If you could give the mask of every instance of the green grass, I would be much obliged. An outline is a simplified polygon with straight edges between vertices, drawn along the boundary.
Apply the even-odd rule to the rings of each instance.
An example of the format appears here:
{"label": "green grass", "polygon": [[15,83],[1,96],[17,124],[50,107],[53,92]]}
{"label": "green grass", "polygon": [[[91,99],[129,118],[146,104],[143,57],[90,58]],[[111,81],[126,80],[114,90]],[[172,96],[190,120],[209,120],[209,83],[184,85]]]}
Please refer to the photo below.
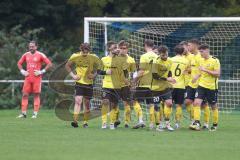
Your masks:
{"label": "green grass", "polygon": [[100,129],[100,119],[90,120],[90,127],[86,129],[80,127],[75,129],[70,127],[69,122],[62,121],[56,118],[53,110],[41,110],[38,119],[32,119],[28,117],[27,119],[16,119],[17,110],[0,110],[0,160],[14,159],[25,160],[54,160],[72,159],[85,160],[102,160],[120,160],[147,159],[151,160],[156,159],[169,160],[167,159],[188,160],[206,160],[210,159],[223,160],[237,160],[240,156],[240,114],[220,114],[220,125],[217,132],[199,131],[199,132],[187,130],[187,125],[183,128],[174,132],[163,132],[159,133],[145,129],[136,130],[130,129],[126,129],[121,126],[115,130],[104,130]]}

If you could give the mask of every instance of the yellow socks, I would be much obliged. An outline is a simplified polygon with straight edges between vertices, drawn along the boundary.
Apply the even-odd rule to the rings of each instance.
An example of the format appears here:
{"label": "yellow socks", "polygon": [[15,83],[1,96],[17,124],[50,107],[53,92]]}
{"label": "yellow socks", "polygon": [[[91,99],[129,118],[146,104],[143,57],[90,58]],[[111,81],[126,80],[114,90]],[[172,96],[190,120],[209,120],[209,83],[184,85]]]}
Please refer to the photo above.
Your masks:
{"label": "yellow socks", "polygon": [[165,105],[164,108],[164,110],[165,120],[169,120],[171,115],[172,109],[172,107],[169,107]]}
{"label": "yellow socks", "polygon": [[218,110],[218,108],[216,108],[212,110],[213,122],[213,124],[218,124],[219,115]]}
{"label": "yellow socks", "polygon": [[196,121],[200,121],[201,114],[201,110],[200,106],[194,106],[194,120]]}
{"label": "yellow socks", "polygon": [[143,116],[142,109],[139,103],[140,102],[135,101],[133,105],[134,110],[139,121],[142,121]]}
{"label": "yellow socks", "polygon": [[204,108],[204,122],[205,124],[209,124],[210,114],[210,109],[208,105],[207,104]]}
{"label": "yellow socks", "polygon": [[131,110],[129,105],[126,105],[124,109],[125,109],[124,112],[124,118],[125,124],[129,124],[131,120]]}
{"label": "yellow socks", "polygon": [[176,105],[176,110],[175,119],[177,123],[179,123],[182,117],[182,107],[180,105]]}
{"label": "yellow socks", "polygon": [[102,124],[107,123],[107,116],[109,107],[108,106],[103,104],[101,109],[102,117]]}
{"label": "yellow socks", "polygon": [[155,122],[155,114],[154,105],[151,105],[149,109],[150,119],[150,123],[154,124]]}

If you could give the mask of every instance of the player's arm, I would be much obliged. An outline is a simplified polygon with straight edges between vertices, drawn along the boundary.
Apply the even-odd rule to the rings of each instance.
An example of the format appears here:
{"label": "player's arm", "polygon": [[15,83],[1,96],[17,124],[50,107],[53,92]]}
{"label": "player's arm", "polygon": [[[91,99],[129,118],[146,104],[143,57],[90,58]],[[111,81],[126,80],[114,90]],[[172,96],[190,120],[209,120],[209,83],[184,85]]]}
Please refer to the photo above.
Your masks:
{"label": "player's arm", "polygon": [[43,74],[46,73],[47,70],[52,67],[52,63],[43,53],[42,56],[42,60],[46,65],[44,69],[40,70],[35,70],[34,72],[35,76],[38,76]]}
{"label": "player's arm", "polygon": [[104,65],[103,61],[105,60],[101,59],[99,62],[99,66],[97,70],[97,74],[102,75],[111,75],[112,74],[112,70],[110,69],[104,70]]}
{"label": "player's arm", "polygon": [[139,69],[133,76],[135,82],[139,81],[140,78],[144,75],[146,71],[145,70],[147,63],[147,62],[143,56],[140,57],[140,62]]}
{"label": "player's arm", "polygon": [[201,76],[201,74],[198,74],[194,76],[192,80],[192,83],[196,83],[197,81]]}
{"label": "player's arm", "polygon": [[219,78],[220,76],[220,64],[219,60],[216,60],[214,64],[214,70],[209,70],[201,66],[199,67],[200,71],[205,72],[215,77]]}
{"label": "player's arm", "polygon": [[71,68],[73,64],[74,63],[70,60],[69,59],[65,65],[65,68],[71,77],[75,80],[80,80],[80,76],[77,75],[73,73]]}
{"label": "player's arm", "polygon": [[26,58],[25,53],[20,59],[17,64],[20,71],[23,76],[28,76],[29,75],[28,71],[24,70],[22,66],[22,65],[26,60]]}

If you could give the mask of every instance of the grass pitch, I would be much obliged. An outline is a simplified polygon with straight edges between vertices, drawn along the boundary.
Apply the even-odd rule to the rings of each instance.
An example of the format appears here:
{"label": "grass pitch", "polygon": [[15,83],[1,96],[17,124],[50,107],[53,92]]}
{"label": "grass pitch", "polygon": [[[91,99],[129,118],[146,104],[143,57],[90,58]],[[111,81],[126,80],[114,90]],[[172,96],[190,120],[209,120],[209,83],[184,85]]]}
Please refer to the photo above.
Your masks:
{"label": "grass pitch", "polygon": [[65,122],[58,119],[55,115],[53,110],[41,110],[38,119],[31,119],[31,114],[29,114],[27,119],[15,119],[19,111],[15,110],[0,110],[0,160],[55,160],[69,160],[73,159],[84,160],[88,159],[91,160],[134,160],[153,160],[158,159],[166,160],[170,159],[185,160],[210,160],[214,159],[219,160],[238,160],[240,156],[240,113],[226,114],[221,114],[218,131],[214,132],[204,131],[192,131],[187,129],[187,124],[184,124],[182,128],[174,132],[163,132],[159,133],[155,131],[151,131],[146,128],[137,130],[130,129],[125,129],[122,124],[117,130],[104,130],[100,129],[101,122],[99,118],[89,121],[89,128],[72,128],[69,122]]}

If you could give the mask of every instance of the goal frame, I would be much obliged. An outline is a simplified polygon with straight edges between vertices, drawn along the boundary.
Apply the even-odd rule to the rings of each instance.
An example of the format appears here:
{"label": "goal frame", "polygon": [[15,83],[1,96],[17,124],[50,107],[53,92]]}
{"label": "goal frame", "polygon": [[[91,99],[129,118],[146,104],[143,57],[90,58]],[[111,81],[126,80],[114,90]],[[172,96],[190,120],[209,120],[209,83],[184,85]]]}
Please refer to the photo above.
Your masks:
{"label": "goal frame", "polygon": [[166,22],[231,22],[240,21],[240,17],[85,17],[84,20],[84,42],[88,43],[89,41],[89,23],[92,22],[103,22],[105,26],[104,29],[105,36],[104,37],[104,42],[106,45],[107,41],[107,22],[161,22],[159,21]]}

